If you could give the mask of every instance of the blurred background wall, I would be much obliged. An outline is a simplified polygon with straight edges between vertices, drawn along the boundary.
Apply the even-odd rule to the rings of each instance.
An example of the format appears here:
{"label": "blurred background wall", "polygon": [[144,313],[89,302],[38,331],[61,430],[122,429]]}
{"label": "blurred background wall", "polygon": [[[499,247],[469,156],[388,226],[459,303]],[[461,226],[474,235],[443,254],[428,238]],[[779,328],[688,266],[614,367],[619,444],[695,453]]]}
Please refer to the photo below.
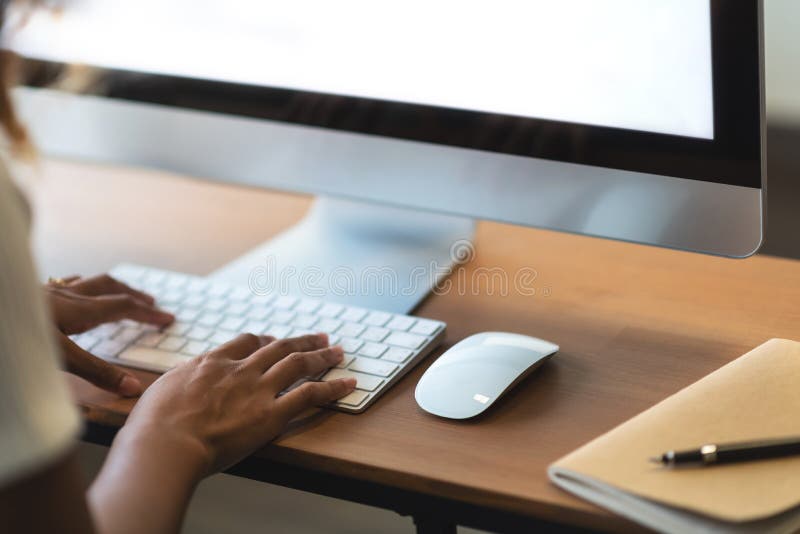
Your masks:
{"label": "blurred background wall", "polygon": [[766,85],[768,120],[768,149],[767,224],[766,237],[762,253],[800,258],[800,165],[800,0],[765,0]]}
{"label": "blurred background wall", "polygon": [[772,124],[800,128],[800,0],[766,0],[765,15],[765,37],[767,53],[767,100],[769,117]]}

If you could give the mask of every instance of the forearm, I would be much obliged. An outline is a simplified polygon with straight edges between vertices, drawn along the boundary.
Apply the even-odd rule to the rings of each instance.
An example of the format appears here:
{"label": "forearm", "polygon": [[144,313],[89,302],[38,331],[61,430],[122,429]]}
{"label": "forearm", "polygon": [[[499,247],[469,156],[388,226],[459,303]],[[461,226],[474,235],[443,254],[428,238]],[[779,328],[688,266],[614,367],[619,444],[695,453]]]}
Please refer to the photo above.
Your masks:
{"label": "forearm", "polygon": [[124,427],[117,436],[102,470],[88,492],[88,500],[97,529],[101,534],[175,533],[179,532],[190,498],[205,469],[203,462],[203,451],[196,449],[199,445],[189,442],[177,443],[172,437],[153,435],[144,430]]}

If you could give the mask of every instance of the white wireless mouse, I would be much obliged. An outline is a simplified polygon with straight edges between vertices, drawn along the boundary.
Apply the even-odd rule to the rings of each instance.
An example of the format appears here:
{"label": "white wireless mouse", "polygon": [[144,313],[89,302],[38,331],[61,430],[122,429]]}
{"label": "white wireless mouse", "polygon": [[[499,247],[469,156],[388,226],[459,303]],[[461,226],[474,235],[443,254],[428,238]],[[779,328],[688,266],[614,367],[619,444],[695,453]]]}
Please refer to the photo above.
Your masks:
{"label": "white wireless mouse", "polygon": [[416,401],[422,409],[437,416],[454,419],[465,419],[477,416],[486,410],[505,393],[560,349],[557,345],[541,339],[516,334],[497,332],[487,332],[471,336],[454,345],[434,362],[419,380],[415,392]]}

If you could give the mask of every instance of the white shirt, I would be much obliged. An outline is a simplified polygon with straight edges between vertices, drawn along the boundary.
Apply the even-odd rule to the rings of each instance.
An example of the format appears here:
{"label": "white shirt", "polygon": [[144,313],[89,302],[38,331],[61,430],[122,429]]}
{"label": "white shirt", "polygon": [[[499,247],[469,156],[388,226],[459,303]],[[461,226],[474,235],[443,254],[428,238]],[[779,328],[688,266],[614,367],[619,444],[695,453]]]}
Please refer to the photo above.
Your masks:
{"label": "white shirt", "polygon": [[6,486],[54,461],[71,447],[80,429],[80,418],[59,368],[59,361],[52,335],[52,324],[46,314],[46,308],[29,248],[29,216],[23,198],[11,181],[5,168],[0,163],[0,487]]}

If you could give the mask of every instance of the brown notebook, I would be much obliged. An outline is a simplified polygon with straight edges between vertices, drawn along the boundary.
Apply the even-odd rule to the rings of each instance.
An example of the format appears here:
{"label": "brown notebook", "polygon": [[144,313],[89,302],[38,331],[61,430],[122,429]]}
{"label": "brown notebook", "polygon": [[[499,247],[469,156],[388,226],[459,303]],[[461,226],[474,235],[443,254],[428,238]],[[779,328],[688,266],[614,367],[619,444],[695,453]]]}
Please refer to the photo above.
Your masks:
{"label": "brown notebook", "polygon": [[708,443],[723,443],[800,435],[800,343],[781,339],[772,339],[554,463],[548,470],[551,481],[566,490],[652,528],[666,532],[795,532],[800,530],[800,457],[794,457],[700,468],[667,469],[653,464],[648,459],[665,451],[693,448]]}

